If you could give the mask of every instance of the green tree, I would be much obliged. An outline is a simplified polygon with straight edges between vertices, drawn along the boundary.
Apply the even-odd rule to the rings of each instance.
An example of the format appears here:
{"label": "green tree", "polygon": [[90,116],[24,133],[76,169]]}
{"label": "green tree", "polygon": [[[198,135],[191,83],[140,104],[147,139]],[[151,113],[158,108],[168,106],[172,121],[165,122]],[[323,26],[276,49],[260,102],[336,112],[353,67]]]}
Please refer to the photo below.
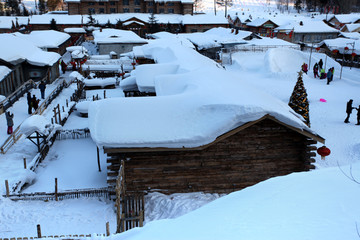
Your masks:
{"label": "green tree", "polygon": [[296,0],[294,6],[298,13],[300,13],[300,11],[302,8],[301,3],[302,5],[302,1],[300,0]]}
{"label": "green tree", "polygon": [[9,9],[9,14],[12,15],[20,15],[19,3],[18,0],[5,0],[5,7]]}
{"label": "green tree", "polygon": [[123,28],[123,24],[121,20],[119,19],[116,20],[115,28],[118,29],[122,29]]}
{"label": "green tree", "polygon": [[38,8],[39,14],[44,14],[46,11],[45,0],[39,0],[38,3]]}
{"label": "green tree", "polygon": [[298,74],[298,79],[291,96],[288,104],[295,112],[301,115],[304,119],[306,124],[310,127],[309,108],[309,102],[308,102],[306,90],[303,83],[302,75],[302,71],[301,70]]}
{"label": "green tree", "polygon": [[149,17],[148,24],[149,22],[149,33],[155,33],[159,31],[160,27],[155,16],[154,17],[154,13],[151,13]]}

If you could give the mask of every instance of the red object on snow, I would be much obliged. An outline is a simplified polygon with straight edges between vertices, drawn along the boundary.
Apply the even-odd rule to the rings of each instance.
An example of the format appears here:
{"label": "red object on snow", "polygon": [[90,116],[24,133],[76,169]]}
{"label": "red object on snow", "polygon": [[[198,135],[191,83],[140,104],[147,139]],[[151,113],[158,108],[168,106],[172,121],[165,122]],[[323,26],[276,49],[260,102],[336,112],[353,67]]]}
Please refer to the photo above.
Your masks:
{"label": "red object on snow", "polygon": [[325,160],[325,157],[329,155],[330,155],[331,152],[330,149],[325,146],[323,146],[317,149],[317,153],[321,156],[322,160]]}
{"label": "red object on snow", "polygon": [[134,62],[131,63],[133,66],[137,64]]}
{"label": "red object on snow", "polygon": [[325,99],[321,98],[320,101],[323,102],[327,102]]}
{"label": "red object on snow", "polygon": [[320,49],[320,47],[318,47],[317,46],[316,51],[319,51]]}
{"label": "red object on snow", "polygon": [[344,50],[347,51],[350,49],[347,47],[345,47]]}

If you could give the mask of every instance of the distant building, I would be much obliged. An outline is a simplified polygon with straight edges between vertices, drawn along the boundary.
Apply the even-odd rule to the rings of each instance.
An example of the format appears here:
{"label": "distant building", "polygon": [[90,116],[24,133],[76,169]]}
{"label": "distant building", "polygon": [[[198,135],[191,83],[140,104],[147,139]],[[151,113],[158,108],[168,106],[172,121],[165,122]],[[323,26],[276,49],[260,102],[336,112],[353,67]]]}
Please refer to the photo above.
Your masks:
{"label": "distant building", "polygon": [[272,21],[268,19],[262,18],[258,18],[246,24],[247,25],[247,29],[245,29],[254,33],[258,33],[260,36],[269,37],[273,37],[274,35],[274,29],[280,26],[277,25],[277,24]]}
{"label": "distant building", "polygon": [[171,0],[167,1],[161,0],[152,0],[148,1],[142,0],[117,0],[113,1],[109,0],[102,1],[90,0],[66,0],[68,7],[68,15],[85,14],[99,14],[122,13],[143,13],[166,14],[193,14],[193,8],[194,2],[191,0]]}

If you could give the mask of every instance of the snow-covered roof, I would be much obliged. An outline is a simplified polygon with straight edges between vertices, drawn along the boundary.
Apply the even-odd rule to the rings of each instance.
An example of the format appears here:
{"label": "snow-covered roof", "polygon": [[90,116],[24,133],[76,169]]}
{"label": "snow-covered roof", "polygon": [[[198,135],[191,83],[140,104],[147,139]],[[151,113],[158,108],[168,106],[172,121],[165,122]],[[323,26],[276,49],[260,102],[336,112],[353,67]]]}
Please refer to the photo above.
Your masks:
{"label": "snow-covered roof", "polygon": [[339,32],[338,30],[329,26],[322,21],[320,20],[312,20],[306,19],[308,20],[294,21],[276,28],[275,30],[280,31],[292,31],[292,30],[296,33],[334,33]]}
{"label": "snow-covered roof", "polygon": [[133,23],[135,23],[139,25],[144,25],[144,23],[137,21],[127,21],[129,22],[124,22],[123,25],[125,26],[129,25]]}
{"label": "snow-covered roof", "polygon": [[57,48],[62,44],[67,41],[70,37],[70,35],[69,34],[53,30],[41,30],[37,31],[33,31],[28,34],[23,34],[18,32],[13,34],[27,41],[31,42],[36,46],[40,48]]}
{"label": "snow-covered roof", "polygon": [[[349,39],[345,38],[338,38],[334,39],[331,39],[325,40],[319,43],[319,47],[320,46],[324,44],[332,51],[333,50],[339,50],[339,54],[340,52],[341,54],[345,52],[347,54],[351,54],[353,51],[358,55],[360,54],[360,40]],[[345,47],[346,47],[350,50],[345,51]],[[354,46],[354,50],[353,49]]]}
{"label": "snow-covered roof", "polygon": [[[170,148],[197,147],[213,142],[217,137],[248,122],[258,120],[268,114],[275,118],[279,121],[305,131],[311,131],[297,114],[283,102],[254,88],[239,77],[228,72],[209,59],[199,54],[195,50],[178,45],[171,48],[163,43],[156,42],[142,46],[144,52],[151,55],[159,64],[179,64],[179,69],[170,73],[164,73],[155,74],[157,68],[145,67],[140,75],[152,74],[157,96],[141,98],[114,98],[92,102],[89,108],[89,125],[91,136],[98,146],[103,146],[113,148],[140,147],[166,147]],[[136,72],[135,77],[139,78],[139,72]]]}
{"label": "snow-covered roof", "polygon": [[11,73],[12,70],[5,66],[0,66],[0,82],[10,73]]}
{"label": "snow-covered roof", "polygon": [[172,42],[176,42],[184,46],[190,47],[191,48],[195,48],[195,47],[192,42],[188,40],[188,39],[185,35],[181,34],[174,34],[167,32],[160,32],[152,34],[149,35],[155,39],[162,39],[167,40]]}
{"label": "snow-covered roof", "polygon": [[[341,14],[335,15],[331,18],[336,18],[340,23],[353,23],[358,20],[360,19],[360,14],[356,13],[351,13],[353,14]],[[333,19],[330,19],[330,20],[331,21]]]}
{"label": "snow-covered roof", "polygon": [[[156,2],[180,2],[184,4],[191,4],[195,2],[192,0],[153,0]],[[79,3],[82,1],[80,0],[66,0],[63,2]],[[111,0],[94,0],[95,2],[99,2],[99,1],[103,2],[107,2]]]}
{"label": "snow-covered roof", "polygon": [[1,59],[12,64],[16,64],[25,60],[29,63],[33,65],[40,66],[50,66],[57,62],[61,57],[58,53],[44,51],[39,48],[32,43],[14,35],[15,34],[0,34],[0,59]]}
{"label": "snow-covered roof", "polygon": [[360,39],[360,33],[356,32],[340,32],[339,35],[344,37],[346,38],[358,40]]}
{"label": "snow-covered roof", "polygon": [[259,27],[263,25],[265,23],[269,21],[273,22],[269,19],[265,18],[258,18],[246,24],[248,26],[255,27]]}
{"label": "snow-covered roof", "polygon": [[60,129],[61,127],[60,125],[56,124],[55,125],[50,122],[46,117],[39,115],[33,115],[29,117],[21,124],[20,128],[20,132],[25,135],[28,136],[35,132],[36,131],[47,136],[48,135],[55,129]]}
{"label": "snow-covered roof", "polygon": [[133,31],[114,29],[103,29],[101,30],[97,30],[93,31],[94,41],[94,42],[98,44],[101,43],[135,43],[146,44],[147,42],[148,41],[140,37],[135,33]]}
{"label": "snow-covered roof", "polygon": [[69,33],[86,33],[86,30],[83,28],[66,28],[65,27],[64,32]]}
{"label": "snow-covered roof", "polygon": [[29,17],[24,17],[16,16],[18,17],[12,16],[0,16],[0,29],[11,29],[12,27],[12,23],[16,24],[16,20],[17,20],[19,25],[28,25]]}
{"label": "snow-covered roof", "polygon": [[360,23],[355,23],[357,24],[346,24],[342,27],[344,28],[346,27],[349,32],[353,32],[356,31],[356,32],[360,31]]}

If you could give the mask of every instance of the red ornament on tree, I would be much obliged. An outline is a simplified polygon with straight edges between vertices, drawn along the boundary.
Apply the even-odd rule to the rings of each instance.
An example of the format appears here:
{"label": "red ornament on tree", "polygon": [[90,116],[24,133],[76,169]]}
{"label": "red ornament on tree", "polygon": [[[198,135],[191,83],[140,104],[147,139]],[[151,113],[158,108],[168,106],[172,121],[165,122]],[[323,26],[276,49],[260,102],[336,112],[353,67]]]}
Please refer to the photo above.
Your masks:
{"label": "red ornament on tree", "polygon": [[358,54],[355,53],[352,53],[351,56],[354,57]]}
{"label": "red ornament on tree", "polygon": [[330,149],[325,146],[323,146],[317,149],[317,153],[320,155],[322,160],[325,160],[325,157],[329,155],[330,155],[331,152]]}

